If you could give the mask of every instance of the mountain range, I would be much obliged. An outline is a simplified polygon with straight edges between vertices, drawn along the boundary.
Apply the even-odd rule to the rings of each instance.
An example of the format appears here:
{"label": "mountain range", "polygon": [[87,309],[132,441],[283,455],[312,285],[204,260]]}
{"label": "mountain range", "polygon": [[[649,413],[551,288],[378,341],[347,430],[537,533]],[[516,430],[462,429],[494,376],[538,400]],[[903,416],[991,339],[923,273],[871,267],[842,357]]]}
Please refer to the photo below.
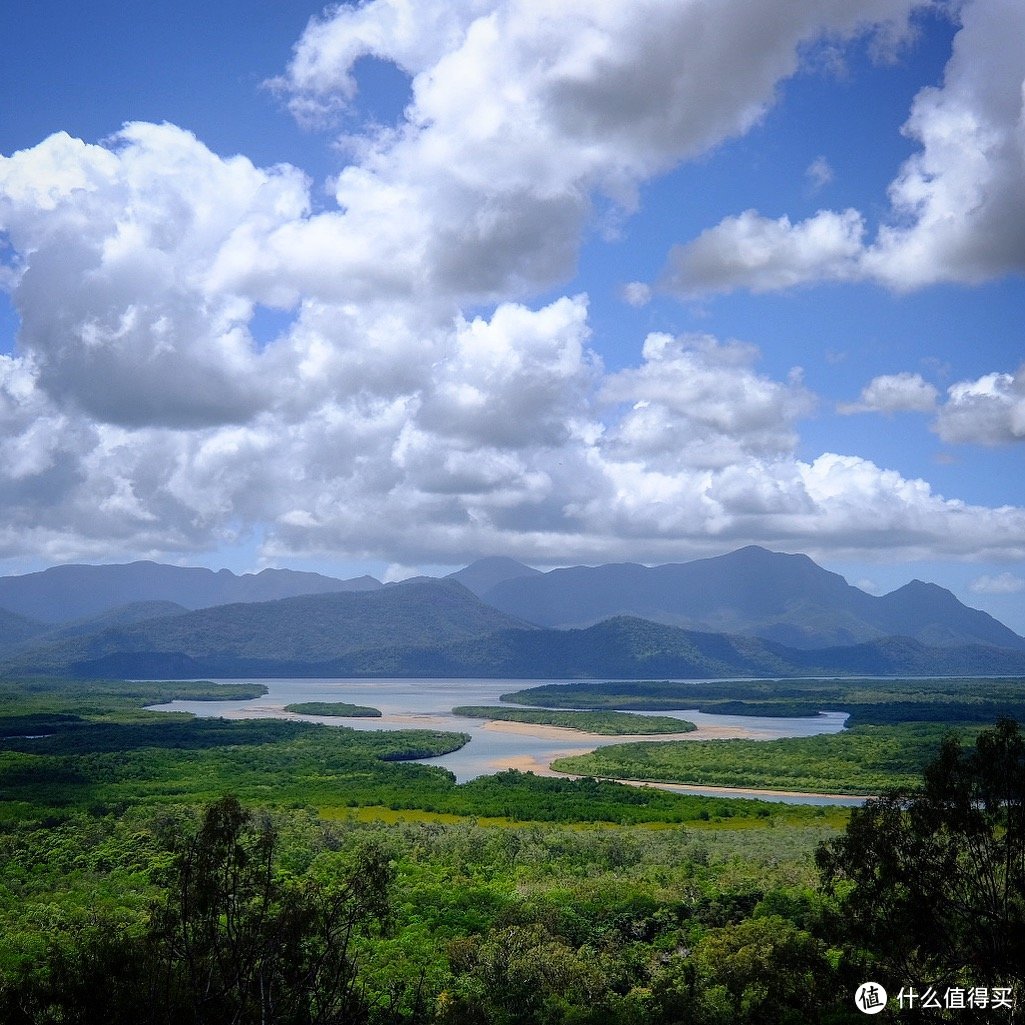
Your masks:
{"label": "mountain range", "polygon": [[0,578],[0,670],[9,674],[129,677],[406,676],[674,678],[856,674],[964,675],[1025,673],[1025,640],[987,614],[967,607],[945,589],[916,580],[881,598],[868,595],[804,557],[750,547],[713,559],[653,568],[629,564],[574,568],[541,573],[508,558],[483,559],[443,579],[422,578],[391,585],[368,578],[345,580],[278,569],[248,576],[139,562],[123,566],[66,566],[24,576]]}
{"label": "mountain range", "polygon": [[496,608],[539,625],[560,628],[588,626],[618,615],[630,615],[696,630],[754,636],[805,649],[854,644],[896,635],[909,637],[928,645],[985,644],[1025,649],[1025,640],[988,614],[964,606],[949,590],[916,580],[880,598],[849,585],[843,577],[823,569],[805,555],[784,555],[751,545],[720,557],[654,567],[626,564],[558,569],[542,574],[511,575],[478,593],[482,599]]}
{"label": "mountain range", "polygon": [[150,601],[170,601],[190,610],[221,604],[264,601],[309,594],[380,589],[383,583],[369,576],[343,580],[308,572],[274,569],[238,576],[226,569],[218,571],[196,567],[180,567],[145,561],[119,565],[64,565],[25,575],[0,577],[0,608],[49,625],[93,617],[127,604]]}

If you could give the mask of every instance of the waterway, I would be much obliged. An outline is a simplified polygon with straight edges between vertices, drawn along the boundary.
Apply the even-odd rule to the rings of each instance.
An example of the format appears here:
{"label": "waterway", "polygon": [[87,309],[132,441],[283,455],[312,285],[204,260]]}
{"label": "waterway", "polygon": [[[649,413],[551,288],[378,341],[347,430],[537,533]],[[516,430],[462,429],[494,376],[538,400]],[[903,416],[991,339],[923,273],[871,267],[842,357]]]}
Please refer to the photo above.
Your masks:
{"label": "waterway", "polygon": [[[697,732],[651,736],[602,736],[554,727],[467,718],[452,715],[451,708],[460,704],[497,705],[502,694],[541,684],[581,681],[464,679],[272,679],[216,681],[224,683],[259,683],[268,687],[266,696],[242,701],[177,701],[155,707],[165,711],[187,711],[203,717],[245,718],[260,717],[295,718],[364,730],[399,729],[428,729],[467,733],[471,739],[461,750],[424,761],[449,769],[459,782],[512,767],[546,774],[553,759],[571,754],[582,754],[602,746],[629,741],[678,739],[693,740],[739,737],[762,740],[840,732],[847,714],[826,710],[813,717],[760,717],[705,714],[689,709],[657,713],[691,721],[698,726]],[[729,797],[755,796],[766,800],[820,804],[860,804],[864,799],[832,795],[800,794],[664,784],[676,792]],[[382,717],[366,719],[293,715],[283,710],[286,704],[311,701],[341,701],[380,708]]]}

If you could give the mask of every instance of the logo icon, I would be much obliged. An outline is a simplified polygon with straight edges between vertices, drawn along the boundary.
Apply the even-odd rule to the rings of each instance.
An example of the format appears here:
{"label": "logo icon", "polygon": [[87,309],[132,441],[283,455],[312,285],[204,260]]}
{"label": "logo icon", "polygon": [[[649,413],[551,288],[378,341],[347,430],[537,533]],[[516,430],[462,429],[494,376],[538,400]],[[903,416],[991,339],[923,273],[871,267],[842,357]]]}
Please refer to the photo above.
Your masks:
{"label": "logo icon", "polygon": [[877,1014],[885,1008],[887,1001],[887,994],[885,988],[880,983],[868,981],[861,984],[857,989],[855,995],[855,1003],[859,1010],[866,1014]]}

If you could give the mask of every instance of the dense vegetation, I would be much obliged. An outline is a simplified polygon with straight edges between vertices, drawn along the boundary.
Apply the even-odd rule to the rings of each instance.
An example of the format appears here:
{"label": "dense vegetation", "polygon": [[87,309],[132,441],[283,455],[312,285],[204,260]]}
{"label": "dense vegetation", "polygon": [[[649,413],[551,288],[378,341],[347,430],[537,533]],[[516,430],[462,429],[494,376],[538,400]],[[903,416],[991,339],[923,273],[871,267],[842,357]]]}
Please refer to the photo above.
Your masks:
{"label": "dense vegetation", "polygon": [[824,710],[848,712],[847,729],[840,733],[769,741],[729,740],[700,743],[654,742],[613,745],[587,754],[558,760],[552,766],[560,771],[611,778],[844,794],[876,794],[888,786],[909,785],[938,750],[943,737],[952,729],[972,738],[982,725],[1003,716],[1025,720],[1025,685],[1020,679],[916,680],[739,681],[735,683],[626,682],[540,686],[502,696],[504,700],[547,703],[574,708],[696,709],[710,713],[771,716],[810,716]]}
{"label": "dense vegetation", "polygon": [[[20,718],[28,715],[71,714],[85,720],[133,719],[143,718],[149,721],[167,721],[167,712],[158,718],[141,710],[146,706],[167,703],[177,699],[194,700],[242,700],[260,697],[267,693],[265,685],[250,683],[217,684],[204,681],[149,682],[145,681],[91,681],[87,684],[55,679],[30,679],[14,681],[8,680],[0,682],[0,726],[5,732],[16,726]],[[172,717],[178,721],[191,718],[188,713],[177,713]]]}
{"label": "dense vegetation", "polygon": [[877,794],[887,786],[910,785],[917,779],[925,764],[934,756],[949,729],[946,725],[917,723],[898,726],[860,726],[840,733],[762,741],[739,739],[692,742],[650,742],[609,745],[588,754],[556,759],[552,767],[559,771],[607,778],[658,781],[745,788],[759,788],[833,794]]}
{"label": "dense vegetation", "polygon": [[381,717],[382,713],[379,709],[373,707],[342,702],[324,702],[312,701],[292,703],[285,706],[285,710],[293,713],[310,715],[365,718],[366,717]]}
{"label": "dense vegetation", "polygon": [[[142,709],[178,693],[224,695],[209,684],[74,684],[32,681],[0,684],[0,706],[7,726],[0,748],[0,1020],[11,1025],[516,1025],[689,1025],[843,1023],[863,1020],[851,997],[866,977],[897,985],[903,965],[929,982],[1019,986],[1023,829],[1025,754],[1013,723],[980,735],[977,755],[946,741],[922,791],[914,785],[852,817],[838,809],[683,796],[617,784],[506,772],[459,785],[441,768],[401,761],[411,755],[454,749],[461,734],[365,732],[301,722],[196,720]],[[978,851],[985,878],[1007,883],[996,895],[1001,917],[990,916],[971,874]],[[927,1020],[974,1021],[971,1011],[939,1011]],[[919,726],[857,727],[912,737]],[[890,1009],[895,1020],[920,1020]]]}
{"label": "dense vegetation", "polygon": [[[838,949],[812,931],[828,918],[828,906],[816,892],[810,849],[834,832],[826,827],[783,827],[725,833],[541,827],[324,822],[303,809],[253,813],[233,834],[220,824],[232,808],[219,801],[203,815],[180,806],[99,818],[75,817],[50,829],[19,830],[0,839],[5,865],[0,893],[0,1018],[12,1025],[92,1021],[115,1025],[179,1022],[415,1022],[544,1025],[569,1021],[642,1025],[682,1020],[716,1023],[765,1020],[780,1008],[816,1021],[818,1005],[838,1003],[843,990]],[[298,976],[315,954],[337,969],[341,986],[330,987],[331,976]],[[267,1017],[259,980],[285,991]],[[243,871],[234,890],[224,887],[233,866]],[[761,965],[752,973],[749,949],[754,945]]]}
{"label": "dense vegetation", "polygon": [[[881,979],[888,988],[947,993],[952,985],[967,993],[1002,994],[1004,1018],[1010,1018],[1025,996],[1025,738],[1014,720],[1004,719],[978,736],[974,749],[967,749],[953,736],[945,739],[938,755],[925,769],[923,783],[892,790],[853,813],[845,834],[819,848],[816,857],[829,893],[837,898],[851,945],[860,949],[872,979]],[[990,996],[989,1019],[1001,1013]]]}
{"label": "dense vegetation", "polygon": [[541,709],[518,709],[501,706],[458,706],[452,709],[453,714],[466,717],[556,726],[602,735],[613,735],[679,733],[690,732],[696,729],[692,722],[667,716],[655,716],[613,711],[565,711]]}
{"label": "dense vegetation", "polygon": [[1025,719],[1025,680],[1020,678],[856,679],[821,680],[749,680],[724,682],[628,681],[541,685],[502,695],[502,701],[570,709],[617,709],[646,711],[694,709],[705,713],[789,717],[813,716],[824,710],[849,712],[848,724],[892,724],[904,722],[992,723],[1000,716]]}
{"label": "dense vegetation", "polygon": [[[730,1023],[849,1023],[862,1020],[851,999],[859,981],[879,978],[895,996],[900,986],[1002,987],[1016,1000],[1022,988],[1025,753],[1016,725],[1005,722],[967,753],[951,741],[928,770],[926,786],[903,790],[855,814],[845,835],[827,825],[794,825],[782,813],[748,829],[570,829],[558,826],[483,827],[475,824],[328,822],[306,809],[248,810],[229,796],[200,809],[175,805],[103,815],[76,815],[43,828],[23,825],[0,832],[0,1019],[13,1025],[199,1025],[352,1025],[485,1025],[726,1025]],[[1006,1013],[940,1009],[928,1021],[1012,1020]],[[891,1004],[889,1020],[924,1020]],[[820,886],[811,853],[816,848],[826,887]]]}
{"label": "dense vegetation", "polygon": [[378,806],[448,815],[497,816],[513,820],[670,823],[759,816],[766,806],[760,802],[710,801],[609,783],[579,783],[511,771],[457,785],[451,773],[439,767],[408,762],[457,750],[468,738],[466,734],[431,731],[358,731],[351,728],[272,719],[224,720],[143,711],[143,705],[177,696],[223,696],[223,688],[210,684],[133,684],[30,681],[0,683],[0,709],[8,709],[0,752],[0,821],[56,821],[76,812],[104,813],[134,805],[156,806],[168,801],[206,802],[230,790],[247,802],[310,805],[326,810]]}

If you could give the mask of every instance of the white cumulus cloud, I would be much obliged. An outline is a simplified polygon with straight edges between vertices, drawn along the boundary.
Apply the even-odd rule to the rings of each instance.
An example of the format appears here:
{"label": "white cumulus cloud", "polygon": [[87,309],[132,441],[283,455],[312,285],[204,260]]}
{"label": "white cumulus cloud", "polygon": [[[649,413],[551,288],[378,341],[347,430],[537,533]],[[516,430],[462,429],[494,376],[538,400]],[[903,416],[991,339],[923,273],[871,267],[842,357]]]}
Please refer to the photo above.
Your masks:
{"label": "white cumulus cloud", "polygon": [[889,188],[890,214],[870,241],[860,213],[823,211],[795,223],[785,216],[773,219],[752,210],[726,219],[670,253],[663,284],[681,295],[726,292],[741,288],[759,291],[789,288],[799,284],[839,280],[873,280],[899,292],[941,282],[973,283],[1025,270],[1025,8],[1016,0],[969,0],[957,8],[961,21],[941,87],[926,87],[917,94],[903,132],[919,147],[900,169]]}
{"label": "white cumulus cloud", "polygon": [[651,333],[643,344],[643,365],[608,376],[601,395],[606,402],[628,405],[606,437],[605,445],[621,459],[642,459],[661,468],[684,467],[724,467],[751,455],[771,458],[791,451],[796,443],[795,422],[812,411],[815,399],[801,385],[798,373],[785,385],[758,374],[754,368],[758,353],[752,346],[736,342],[723,343],[707,335],[677,337]]}
{"label": "white cumulus cloud", "polygon": [[[552,292],[571,273],[599,196],[628,213],[643,182],[757,124],[806,46],[827,37],[836,44],[873,28],[889,37],[905,30],[912,0],[794,0],[786,5],[645,1],[542,4],[537,0],[372,0],[331,8],[307,30],[278,86],[304,117],[324,118],[359,102],[353,68],[365,56],[393,62],[411,77],[411,102],[397,125],[362,130],[326,210],[311,210],[308,181],[294,166],[259,168],[243,156],[223,157],[175,125],[132,124],[102,144],[59,135],[0,160],[0,234],[11,253],[1,278],[21,318],[17,354],[0,357],[0,554],[60,559],[195,551],[261,536],[267,558],[332,553],[408,566],[451,563],[474,551],[503,551],[524,559],[663,561],[752,541],[789,548],[992,556],[1025,555],[1025,511],[969,506],[852,455],[799,459],[798,427],[816,405],[797,368],[782,381],[759,369],[756,345],[707,335],[648,334],[637,360],[608,372],[593,349],[587,297]],[[844,277],[865,247],[859,215],[824,211],[805,225],[744,215],[688,257],[710,277],[727,251],[766,289],[800,282],[824,265]],[[1017,378],[953,389],[938,416],[970,407],[975,430],[1014,432]],[[927,385],[897,378],[862,397],[876,406],[925,401]],[[252,330],[261,305],[289,314],[277,336],[262,344]],[[647,301],[645,286],[629,285],[627,301]]]}
{"label": "white cumulus cloud", "polygon": [[1013,373],[991,373],[973,381],[959,382],[948,389],[946,400],[937,413],[935,428],[940,437],[947,442],[993,444],[1025,440],[1025,365]]}
{"label": "white cumulus cloud", "polygon": [[1014,373],[992,372],[975,379],[955,383],[941,396],[939,390],[916,373],[904,372],[876,377],[862,389],[858,402],[838,404],[837,409],[841,414],[876,413],[887,415],[905,411],[933,414],[932,429],[946,443],[996,445],[1019,442],[1025,439],[1025,364]]}
{"label": "white cumulus cloud", "polygon": [[892,375],[880,375],[863,388],[858,403],[842,403],[836,408],[843,414],[874,412],[888,415],[900,412],[932,412],[936,407],[938,390],[916,373],[902,372]]}
{"label": "white cumulus cloud", "polygon": [[336,196],[343,210],[282,231],[273,242],[264,273],[268,280],[283,268],[286,278],[318,276],[322,294],[354,293],[360,285],[445,293],[476,301],[518,297],[570,277],[595,192],[631,210],[640,183],[756,124],[774,100],[777,84],[798,69],[800,48],[826,37],[837,40],[871,30],[889,36],[903,32],[915,3],[905,0],[795,0],[784,7],[725,0],[717,4],[570,0],[555,5],[529,0],[493,0],[454,5],[441,0],[375,0],[355,7],[340,5],[312,23],[298,44],[289,71],[276,82],[301,112],[329,112],[354,102],[354,65],[365,55],[392,62],[411,76],[412,99],[401,124],[358,140],[359,162],[338,175]]}
{"label": "white cumulus cloud", "polygon": [[246,419],[268,402],[275,351],[259,352],[248,331],[255,298],[233,288],[233,248],[257,249],[269,230],[303,215],[307,202],[305,178],[292,167],[259,170],[243,157],[221,160],[185,131],[169,125],[130,124],[106,146],[88,145],[60,133],[30,149],[0,159],[0,227],[19,256],[12,298],[21,318],[19,345],[33,360],[39,384],[49,393],[108,423],[194,426]]}
{"label": "white cumulus cloud", "polygon": [[788,288],[811,281],[848,280],[858,277],[865,225],[858,211],[849,209],[841,213],[821,211],[811,218],[794,224],[785,216],[774,220],[761,216],[754,209],[725,219],[689,244],[673,247],[660,286],[684,296],[733,290],[740,283],[757,293]]}

